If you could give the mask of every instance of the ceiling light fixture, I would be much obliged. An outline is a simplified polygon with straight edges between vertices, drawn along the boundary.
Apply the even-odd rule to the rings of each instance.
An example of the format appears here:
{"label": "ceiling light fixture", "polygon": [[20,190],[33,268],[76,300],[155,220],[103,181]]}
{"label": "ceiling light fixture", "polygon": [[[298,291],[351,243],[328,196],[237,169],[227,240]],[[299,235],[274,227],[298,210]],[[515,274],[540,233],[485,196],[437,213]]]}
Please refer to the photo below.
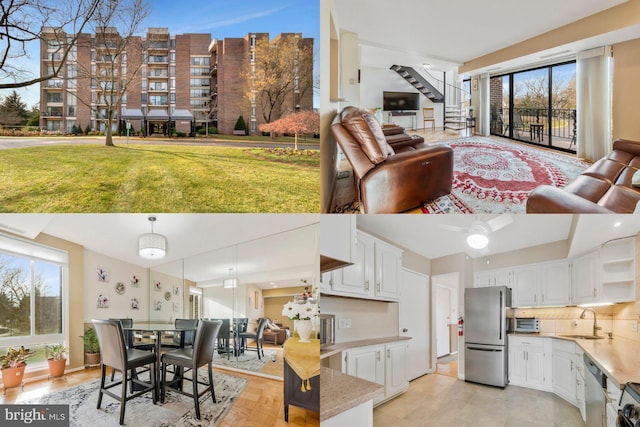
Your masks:
{"label": "ceiling light fixture", "polygon": [[223,280],[223,288],[228,289],[232,288],[236,288],[238,285],[238,279],[234,277],[233,276],[233,270],[231,267],[229,270],[229,278]]}
{"label": "ceiling light fixture", "polygon": [[482,225],[478,224],[474,224],[469,230],[468,235],[466,240],[468,245],[473,249],[482,249],[486,247],[489,242],[488,233],[486,229]]}
{"label": "ceiling light fixture", "polygon": [[165,236],[153,232],[153,225],[156,220],[156,216],[149,216],[148,219],[151,224],[151,233],[142,234],[139,238],[139,255],[144,258],[151,259],[159,259],[164,257],[167,252],[167,240]]}
{"label": "ceiling light fixture", "polygon": [[616,228],[621,226],[622,224],[622,222],[620,221],[618,221],[614,223],[613,226],[616,227]]}
{"label": "ceiling light fixture", "polygon": [[424,63],[422,64],[423,68],[428,69],[432,68],[431,67],[431,64],[427,63]]}

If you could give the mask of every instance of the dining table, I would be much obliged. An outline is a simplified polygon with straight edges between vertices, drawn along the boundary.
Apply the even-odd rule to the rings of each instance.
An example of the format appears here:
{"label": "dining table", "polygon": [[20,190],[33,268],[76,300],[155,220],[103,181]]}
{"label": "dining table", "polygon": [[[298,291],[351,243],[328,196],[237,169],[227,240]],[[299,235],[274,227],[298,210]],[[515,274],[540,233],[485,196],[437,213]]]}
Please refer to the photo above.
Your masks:
{"label": "dining table", "polygon": [[[179,348],[184,347],[185,332],[196,331],[197,328],[177,328],[174,324],[162,323],[140,322],[128,328],[123,328],[123,331],[130,334],[139,333],[153,333],[154,349],[156,356],[156,387],[159,392],[161,384],[161,370],[162,344],[162,339],[163,335],[171,333],[180,335],[180,339]],[[177,345],[166,344],[164,346],[177,347]],[[174,375],[179,375],[178,370]]]}

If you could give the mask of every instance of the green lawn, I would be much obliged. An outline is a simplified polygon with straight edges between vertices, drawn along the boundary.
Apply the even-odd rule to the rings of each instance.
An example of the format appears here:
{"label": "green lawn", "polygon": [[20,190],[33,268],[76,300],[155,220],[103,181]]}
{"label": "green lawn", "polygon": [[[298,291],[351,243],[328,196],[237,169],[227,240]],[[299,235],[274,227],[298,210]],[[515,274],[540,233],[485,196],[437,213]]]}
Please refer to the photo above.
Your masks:
{"label": "green lawn", "polygon": [[320,212],[319,155],[282,156],[270,154],[268,150],[195,146],[175,146],[133,145],[110,147],[94,145],[81,145],[11,149],[0,151],[0,212]]}

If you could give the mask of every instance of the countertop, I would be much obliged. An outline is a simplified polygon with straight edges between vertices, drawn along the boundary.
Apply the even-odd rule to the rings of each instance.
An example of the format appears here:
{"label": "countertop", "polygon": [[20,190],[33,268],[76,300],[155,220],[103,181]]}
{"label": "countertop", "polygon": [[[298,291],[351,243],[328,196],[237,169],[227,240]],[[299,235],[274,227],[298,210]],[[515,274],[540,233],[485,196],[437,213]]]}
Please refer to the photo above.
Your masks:
{"label": "countertop", "polygon": [[327,348],[321,348],[320,353],[320,359],[323,359],[350,349],[359,347],[363,347],[373,345],[385,344],[389,343],[402,341],[412,339],[409,337],[394,336],[392,337],[388,337],[362,340],[337,343]]}
{"label": "countertop", "polygon": [[320,375],[321,388],[320,393],[320,420],[321,422],[340,414],[350,409],[375,398],[384,393],[384,386],[339,372],[340,371],[322,367]]}
{"label": "countertop", "polygon": [[552,338],[572,341],[579,345],[582,349],[606,375],[610,381],[617,387],[623,388],[626,382],[640,382],[640,342],[621,337],[614,336],[612,340],[607,338],[597,340],[575,339],[557,334],[546,333],[534,334],[510,334],[510,336],[517,336],[531,338]]}

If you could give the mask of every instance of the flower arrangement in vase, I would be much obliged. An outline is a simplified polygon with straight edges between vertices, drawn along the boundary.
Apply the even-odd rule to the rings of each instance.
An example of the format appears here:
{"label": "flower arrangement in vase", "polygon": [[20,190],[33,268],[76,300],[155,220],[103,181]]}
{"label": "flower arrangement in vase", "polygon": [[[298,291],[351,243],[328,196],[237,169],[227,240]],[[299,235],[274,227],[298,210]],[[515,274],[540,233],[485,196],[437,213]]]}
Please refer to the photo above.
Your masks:
{"label": "flower arrangement in vase", "polygon": [[320,314],[319,306],[313,292],[307,286],[302,294],[294,296],[294,301],[287,302],[283,307],[282,314],[295,321],[295,328],[300,338],[300,342],[309,342],[312,330],[312,318]]}

